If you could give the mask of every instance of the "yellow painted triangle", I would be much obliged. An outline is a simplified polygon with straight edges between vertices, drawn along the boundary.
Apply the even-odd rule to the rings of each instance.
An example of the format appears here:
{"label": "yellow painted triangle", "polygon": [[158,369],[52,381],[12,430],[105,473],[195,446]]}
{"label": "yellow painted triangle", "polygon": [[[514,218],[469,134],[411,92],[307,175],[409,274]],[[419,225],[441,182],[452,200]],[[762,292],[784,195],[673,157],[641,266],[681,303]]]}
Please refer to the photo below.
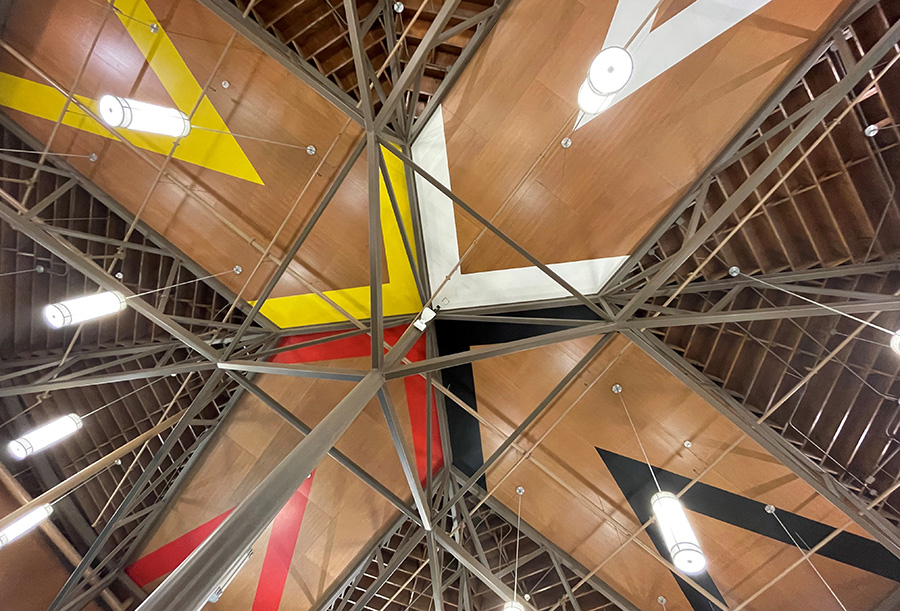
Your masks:
{"label": "yellow painted triangle", "polygon": [[[180,111],[189,114],[202,93],[202,88],[161,26],[155,34],[147,24],[159,24],[145,0],[116,0],[117,16]],[[189,135],[182,139],[174,155],[176,159],[259,184],[264,183],[219,114],[206,96],[193,116],[192,125],[207,129],[193,129]],[[45,119],[56,121],[65,104],[65,96],[50,86],[0,72],[0,105]],[[164,155],[168,154],[174,142],[173,138],[120,130],[121,135],[137,146]],[[84,114],[76,107],[70,107],[62,121],[65,125],[109,138],[113,138],[106,128]],[[96,112],[97,101],[80,96],[75,97]],[[115,95],[123,95],[127,92],[109,91]]]}

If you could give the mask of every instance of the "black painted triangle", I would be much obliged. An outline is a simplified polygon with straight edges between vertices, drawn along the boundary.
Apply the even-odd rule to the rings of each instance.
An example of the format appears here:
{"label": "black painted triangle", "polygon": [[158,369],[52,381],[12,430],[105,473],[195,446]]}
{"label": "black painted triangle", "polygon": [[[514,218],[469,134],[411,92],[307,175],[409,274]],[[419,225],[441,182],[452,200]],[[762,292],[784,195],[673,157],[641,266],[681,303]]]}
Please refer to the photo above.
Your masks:
{"label": "black painted triangle", "polygon": [[[765,504],[700,482],[694,485],[681,499],[688,510],[793,546],[788,535],[774,517],[765,512]],[[843,532],[820,550],[817,554],[900,583],[900,560],[878,543],[851,533]],[[647,464],[598,448],[597,450],[640,521],[645,522],[650,518],[650,499],[655,489]],[[788,530],[799,535],[807,546],[813,547],[833,531],[833,527],[778,508],[778,514]],[[680,475],[654,467],[654,472],[663,490],[679,492],[691,481]],[[667,553],[660,537],[653,540],[662,554]],[[658,532],[651,528],[650,533]]]}

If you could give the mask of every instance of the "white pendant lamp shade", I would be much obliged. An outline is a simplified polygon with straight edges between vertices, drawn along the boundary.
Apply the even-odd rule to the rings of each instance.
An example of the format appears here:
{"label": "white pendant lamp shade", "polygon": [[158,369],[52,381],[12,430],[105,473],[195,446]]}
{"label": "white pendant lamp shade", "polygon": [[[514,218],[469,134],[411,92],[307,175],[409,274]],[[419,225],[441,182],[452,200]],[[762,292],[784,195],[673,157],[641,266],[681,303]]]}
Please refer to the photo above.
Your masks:
{"label": "white pendant lamp shade", "polygon": [[510,601],[505,603],[503,607],[504,611],[524,611],[524,606],[517,601]]}
{"label": "white pendant lamp shade", "polygon": [[579,90],[577,100],[579,108],[586,114],[591,115],[599,114],[610,106],[613,100],[613,96],[609,95],[603,95],[595,93],[586,79]]}
{"label": "white pendant lamp shade", "polygon": [[82,428],[82,419],[75,414],[69,414],[52,421],[34,430],[19,438],[15,439],[8,444],[9,453],[17,459],[21,460],[32,454],[39,452],[70,436]]}
{"label": "white pendant lamp shade", "polygon": [[6,527],[0,534],[0,549],[33,529],[39,525],[51,515],[53,510],[52,506],[48,504],[44,504],[27,513]]}
{"label": "white pendant lamp shade", "polygon": [[116,292],[103,292],[44,306],[43,315],[47,324],[54,328],[59,328],[77,324],[121,311],[126,307],[125,297],[120,293]]}
{"label": "white pendant lamp shade", "polygon": [[107,94],[102,96],[99,101],[99,113],[102,120],[108,125],[115,128],[123,128],[136,131],[173,137],[175,138],[187,136],[191,130],[191,125],[187,116],[177,109],[155,105]]}
{"label": "white pendant lamp shade", "polygon": [[633,74],[634,66],[632,58],[628,51],[620,47],[608,47],[600,52],[591,64],[588,75],[588,82],[592,90],[599,95],[612,95],[622,90],[628,82]]}
{"label": "white pendant lamp shade", "polygon": [[703,572],[706,567],[706,561],[680,500],[672,493],[663,491],[654,495],[651,500],[651,506],[675,567],[687,574],[697,574]]}

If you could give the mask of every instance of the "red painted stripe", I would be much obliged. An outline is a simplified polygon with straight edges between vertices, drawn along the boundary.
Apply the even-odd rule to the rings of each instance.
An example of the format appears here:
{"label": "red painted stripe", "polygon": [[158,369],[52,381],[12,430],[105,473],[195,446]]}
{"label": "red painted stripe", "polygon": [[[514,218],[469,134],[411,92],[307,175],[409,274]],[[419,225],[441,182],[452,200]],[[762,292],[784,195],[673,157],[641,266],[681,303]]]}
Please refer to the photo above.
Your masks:
{"label": "red painted stripe", "polygon": [[275,518],[253,604],[252,611],[278,611],[297,542],[315,472],[314,471]]}
{"label": "red painted stripe", "polygon": [[138,587],[142,587],[168,574],[184,561],[218,526],[234,509],[230,509],[219,516],[196,528],[140,559],[125,569],[125,571]]}
{"label": "red painted stripe", "polygon": [[[427,471],[427,416],[426,393],[426,380],[418,376],[405,377],[405,386],[418,474],[421,482],[425,482]],[[436,409],[434,409],[434,395],[432,390],[432,474],[443,466],[444,459],[443,455]]]}
{"label": "red painted stripe", "polygon": [[[366,335],[358,335],[278,354],[273,360],[284,363],[304,363],[370,356],[371,338]],[[427,469],[427,410],[425,394],[425,381],[420,375],[404,378],[418,473],[421,480],[425,480]],[[432,459],[432,472],[438,470],[444,463],[436,411],[432,412],[432,428],[433,436]],[[341,332],[329,332],[286,337],[281,342],[281,347],[335,335]],[[423,336],[414,346],[406,356],[413,362],[425,359],[425,339]],[[406,326],[395,326],[384,331],[386,341],[391,344],[395,344],[405,330]]]}
{"label": "red painted stripe", "polygon": [[[306,506],[312,481],[310,476],[275,519],[252,611],[277,611],[280,604]],[[127,568],[126,572],[141,588],[171,572],[201,543],[207,538],[232,510],[223,514],[142,558]],[[369,356],[371,344],[368,336],[362,335],[332,341],[279,354],[272,359],[276,362],[295,363],[342,359]],[[427,471],[427,414],[425,396],[425,380],[418,375],[404,379],[419,476],[423,482]],[[443,465],[443,455],[435,410],[433,417],[432,473]],[[296,344],[337,334],[337,332],[301,335],[284,338],[280,346]],[[407,355],[410,360],[417,361],[425,358],[425,341],[422,337]],[[406,327],[400,326],[385,330],[385,339],[393,345],[402,334]]]}

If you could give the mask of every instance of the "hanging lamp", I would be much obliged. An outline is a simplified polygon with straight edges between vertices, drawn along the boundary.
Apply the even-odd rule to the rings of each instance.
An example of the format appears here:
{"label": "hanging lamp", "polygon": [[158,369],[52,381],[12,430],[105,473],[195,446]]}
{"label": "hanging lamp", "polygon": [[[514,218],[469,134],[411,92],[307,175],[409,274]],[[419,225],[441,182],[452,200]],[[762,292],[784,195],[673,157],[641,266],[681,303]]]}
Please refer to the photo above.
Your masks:
{"label": "hanging lamp", "polygon": [[622,395],[622,385],[616,384],[611,388],[614,394],[618,395],[656,487],[658,492],[651,497],[651,509],[675,567],[686,574],[693,575],[704,571],[707,564],[698,540],[688,520],[682,503],[676,495],[662,490]]}
{"label": "hanging lamp", "polygon": [[98,104],[100,117],[110,127],[127,129],[135,131],[178,138],[187,136],[191,130],[191,124],[189,118],[181,110],[151,104],[117,96],[106,94],[101,97]]}
{"label": "hanging lamp", "polygon": [[8,443],[8,450],[15,459],[21,460],[32,454],[43,450],[70,436],[82,428],[82,419],[74,413],[70,413],[41,426]]}

